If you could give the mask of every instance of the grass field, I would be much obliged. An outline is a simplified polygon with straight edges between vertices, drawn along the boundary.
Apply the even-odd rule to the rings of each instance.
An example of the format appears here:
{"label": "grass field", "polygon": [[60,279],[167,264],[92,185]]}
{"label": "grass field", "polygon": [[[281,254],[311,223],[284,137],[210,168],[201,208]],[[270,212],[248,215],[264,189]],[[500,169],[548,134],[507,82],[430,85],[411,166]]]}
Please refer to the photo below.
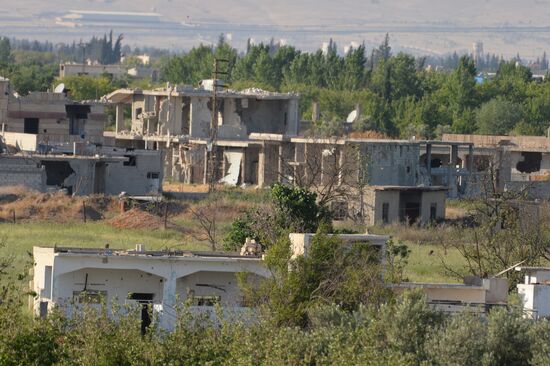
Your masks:
{"label": "grass field", "polygon": [[32,222],[17,224],[0,223],[0,238],[5,238],[6,246],[0,249],[0,257],[14,256],[14,268],[9,272],[18,273],[24,270],[24,266],[30,257],[26,254],[32,251],[32,246],[55,246],[90,247],[104,247],[107,243],[112,248],[133,248],[138,243],[145,244],[147,249],[162,249],[167,248],[197,250],[208,250],[206,243],[202,243],[183,236],[180,232],[173,230],[152,230],[118,229],[103,222],[74,223]]}

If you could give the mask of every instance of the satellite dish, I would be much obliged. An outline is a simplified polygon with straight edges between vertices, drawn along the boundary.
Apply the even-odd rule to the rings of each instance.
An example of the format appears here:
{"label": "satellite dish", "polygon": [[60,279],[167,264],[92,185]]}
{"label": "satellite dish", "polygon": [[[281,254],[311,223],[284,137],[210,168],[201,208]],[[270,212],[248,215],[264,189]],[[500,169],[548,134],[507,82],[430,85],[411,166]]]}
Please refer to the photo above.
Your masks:
{"label": "satellite dish", "polygon": [[346,123],[351,123],[355,122],[358,116],[358,114],[357,110],[352,110],[354,111],[350,112],[346,120]]}
{"label": "satellite dish", "polygon": [[65,89],[65,84],[63,83],[61,83],[55,87],[54,92],[55,93],[64,93]]}

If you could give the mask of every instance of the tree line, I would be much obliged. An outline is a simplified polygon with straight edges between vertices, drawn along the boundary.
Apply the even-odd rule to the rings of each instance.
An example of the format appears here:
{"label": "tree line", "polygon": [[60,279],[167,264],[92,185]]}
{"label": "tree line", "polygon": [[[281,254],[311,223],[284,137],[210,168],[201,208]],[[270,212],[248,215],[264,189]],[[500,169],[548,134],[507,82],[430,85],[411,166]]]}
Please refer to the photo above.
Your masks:
{"label": "tree line", "polygon": [[362,118],[354,127],[357,131],[376,130],[391,136],[407,138],[414,136],[428,138],[439,137],[443,132],[497,134],[544,134],[550,125],[549,82],[532,80],[532,71],[515,58],[508,61],[499,59],[495,77],[479,74],[479,66],[468,56],[459,57],[453,69],[436,70],[428,67],[426,58],[401,53],[393,54],[388,36],[379,47],[368,51],[364,45],[349,49],[345,55],[338,55],[336,44],[331,41],[325,49],[311,53],[303,52],[291,46],[272,42],[268,44],[249,44],[246,53],[241,55],[221,38],[216,46],[199,45],[185,54],[166,57],[160,60],[163,80],[175,83],[196,84],[199,80],[211,77],[214,57],[228,60],[224,80],[234,89],[252,86],[283,92],[295,91],[302,95],[301,111],[303,119],[311,119],[311,101],[320,102],[323,124],[336,120],[343,121],[350,112],[360,105]]}
{"label": "tree line", "polygon": [[[160,86],[167,82],[197,85],[198,81],[212,77],[214,58],[225,59],[223,79],[233,90],[253,87],[284,92],[298,92],[301,96],[301,118],[311,120],[312,102],[318,102],[321,108],[321,119],[315,126],[336,133],[342,133],[342,122],[351,111],[359,107],[361,111],[360,118],[352,127],[358,131],[377,131],[393,137],[437,138],[446,132],[463,133],[544,135],[550,126],[550,82],[533,79],[531,70],[522,64],[519,55],[509,60],[491,54],[476,62],[469,56],[450,55],[445,58],[416,57],[400,52],[394,53],[388,36],[381,45],[369,50],[363,45],[349,48],[345,55],[338,54],[336,42],[330,41],[324,49],[313,52],[303,52],[292,46],[273,42],[256,44],[248,43],[245,52],[239,52],[221,35],[216,45],[200,45],[180,54],[158,53],[153,65],[161,74]],[[15,89],[22,95],[34,90],[43,91],[54,86],[58,57],[51,52],[51,44],[39,44],[29,47],[40,51],[26,50],[12,46],[8,38],[0,38],[0,73],[11,80]],[[74,77],[66,82],[89,92],[73,91],[75,98],[94,99],[100,90],[108,92],[122,86],[155,87],[150,81],[103,79],[101,87],[93,86],[98,82],[89,77]],[[106,64],[119,58],[120,53],[130,49],[122,45],[121,35],[115,40],[112,33],[99,38],[93,37],[86,47],[86,54]],[[74,60],[82,59],[82,49],[77,43],[57,47],[58,51],[71,56]],[[488,67],[495,70],[495,75],[480,72]],[[548,63],[545,53],[539,61],[540,65]],[[448,65],[442,68],[433,67],[436,63]]]}

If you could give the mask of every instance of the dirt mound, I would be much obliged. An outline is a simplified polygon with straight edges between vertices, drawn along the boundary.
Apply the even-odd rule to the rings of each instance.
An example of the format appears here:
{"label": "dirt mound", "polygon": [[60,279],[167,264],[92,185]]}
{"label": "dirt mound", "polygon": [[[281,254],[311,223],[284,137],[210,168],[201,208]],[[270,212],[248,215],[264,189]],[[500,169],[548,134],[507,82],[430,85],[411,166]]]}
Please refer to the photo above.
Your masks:
{"label": "dirt mound", "polygon": [[84,221],[84,212],[85,210],[86,220],[98,220],[102,219],[110,212],[116,211],[118,206],[116,199],[109,197],[94,195],[87,197],[72,197],[60,192],[54,193],[42,193],[19,187],[9,189],[0,189],[0,219],[7,221],[12,221],[14,212],[17,221],[23,220],[26,221],[52,221],[57,222],[80,221]]}
{"label": "dirt mound", "polygon": [[117,228],[122,229],[147,229],[154,230],[163,227],[163,222],[161,218],[157,216],[137,208],[132,209],[118,215],[110,220],[109,219],[109,224]]}

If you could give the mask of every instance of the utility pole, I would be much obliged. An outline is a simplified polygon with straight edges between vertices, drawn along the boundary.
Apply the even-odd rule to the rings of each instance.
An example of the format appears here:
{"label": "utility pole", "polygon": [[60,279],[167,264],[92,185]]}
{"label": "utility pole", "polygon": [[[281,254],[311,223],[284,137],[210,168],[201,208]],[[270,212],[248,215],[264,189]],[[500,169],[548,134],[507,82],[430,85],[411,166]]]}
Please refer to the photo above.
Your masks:
{"label": "utility pole", "polygon": [[207,144],[207,149],[209,153],[209,162],[208,160],[209,168],[208,170],[209,174],[209,192],[214,192],[215,188],[217,167],[216,147],[216,143],[218,131],[218,99],[217,97],[218,87],[224,85],[218,85],[218,82],[220,75],[227,75],[227,71],[220,71],[220,63],[228,63],[230,60],[215,58],[213,67],[214,67],[213,75],[212,96],[212,110],[210,131],[209,136],[209,140]]}

